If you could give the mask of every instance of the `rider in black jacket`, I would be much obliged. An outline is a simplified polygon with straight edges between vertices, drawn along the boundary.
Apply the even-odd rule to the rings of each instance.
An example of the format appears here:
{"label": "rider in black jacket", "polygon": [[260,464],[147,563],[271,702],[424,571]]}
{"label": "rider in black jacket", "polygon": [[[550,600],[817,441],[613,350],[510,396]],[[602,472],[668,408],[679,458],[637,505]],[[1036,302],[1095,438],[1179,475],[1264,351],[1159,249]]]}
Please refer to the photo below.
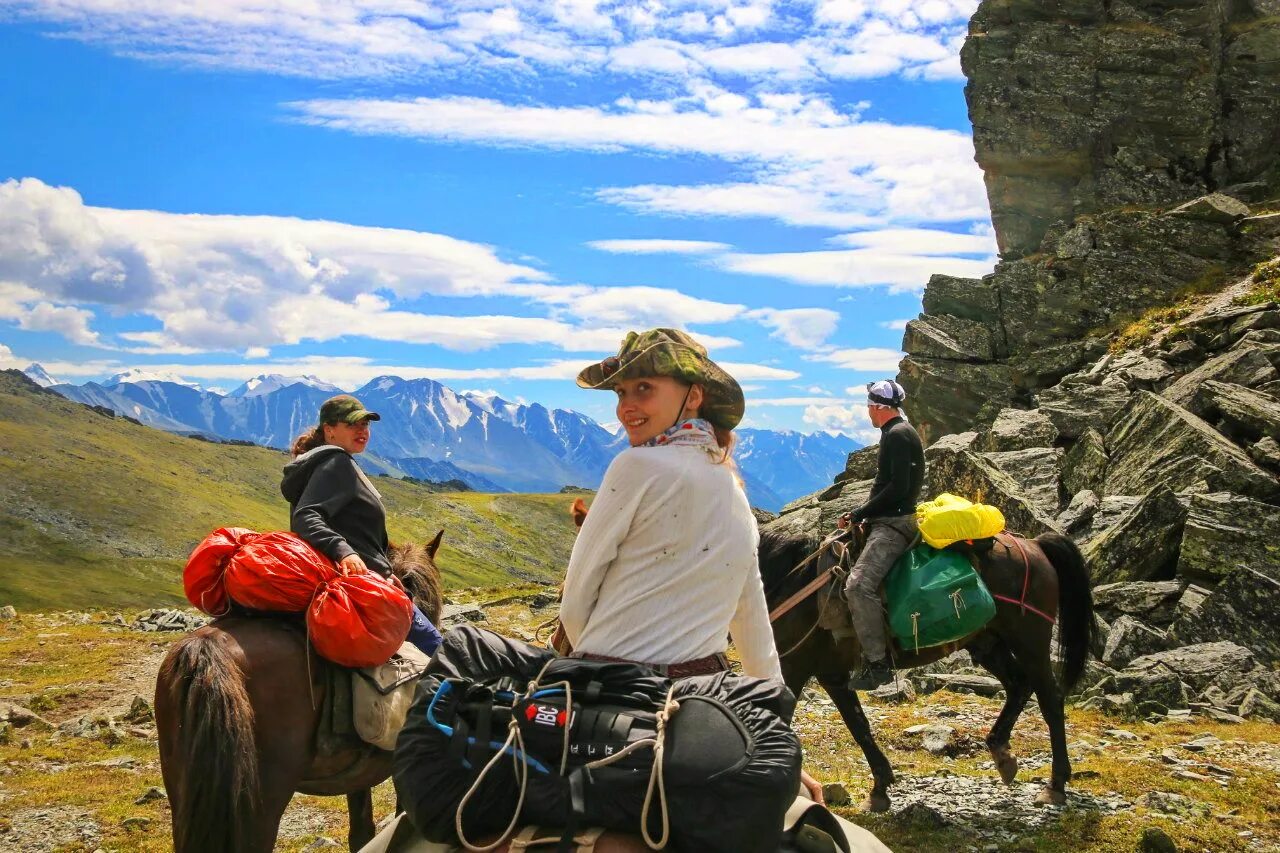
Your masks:
{"label": "rider in black jacket", "polygon": [[[280,490],[291,506],[290,529],[337,564],[344,573],[370,570],[386,578],[391,574],[385,509],[378,491],[356,463],[353,455],[364,451],[369,439],[369,422],[381,419],[377,413],[369,412],[351,395],[338,395],[321,406],[319,424],[294,442],[294,461],[285,466]],[[431,656],[442,639],[438,631],[415,604],[412,625],[407,640]]]}

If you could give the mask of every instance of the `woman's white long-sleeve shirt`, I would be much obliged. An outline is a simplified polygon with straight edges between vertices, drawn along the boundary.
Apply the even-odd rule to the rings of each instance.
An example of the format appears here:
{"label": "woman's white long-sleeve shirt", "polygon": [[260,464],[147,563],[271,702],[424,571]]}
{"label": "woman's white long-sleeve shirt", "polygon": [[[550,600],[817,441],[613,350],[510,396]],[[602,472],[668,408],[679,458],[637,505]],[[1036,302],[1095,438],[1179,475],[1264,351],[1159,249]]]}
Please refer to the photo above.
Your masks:
{"label": "woman's white long-sleeve shirt", "polygon": [[730,633],[749,676],[782,678],[757,563],[758,528],[745,495],[729,465],[718,464],[706,448],[694,446],[631,447],[613,460],[576,540],[566,576],[560,615],[567,637],[577,651],[650,663],[680,663],[725,651]]}

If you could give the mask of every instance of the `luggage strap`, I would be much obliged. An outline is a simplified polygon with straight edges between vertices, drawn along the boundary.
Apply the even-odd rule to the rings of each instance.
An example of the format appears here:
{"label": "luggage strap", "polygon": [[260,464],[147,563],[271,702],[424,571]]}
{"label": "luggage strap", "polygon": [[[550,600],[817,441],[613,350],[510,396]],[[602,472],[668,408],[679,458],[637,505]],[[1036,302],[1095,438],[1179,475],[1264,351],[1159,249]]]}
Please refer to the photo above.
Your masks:
{"label": "luggage strap", "polygon": [[[455,817],[455,829],[459,840],[468,852],[485,853],[495,850],[511,837],[518,823],[527,792],[530,765],[544,772],[551,772],[527,753],[518,720],[513,714],[508,723],[508,734],[503,744],[492,743],[493,755],[479,772],[457,806]],[[569,830],[573,832],[578,814],[585,812],[585,792],[582,787],[585,777],[591,770],[611,765],[642,749],[653,749],[654,757],[641,813],[641,833],[646,844],[653,850],[664,849],[671,835],[663,771],[666,725],[681,705],[674,698],[675,683],[669,688],[662,707],[655,712],[656,732],[654,737],[636,741],[610,756],[585,764],[568,776],[571,794],[576,780],[579,801],[573,804]],[[485,777],[503,756],[508,754],[515,756],[519,793],[510,822],[497,839],[485,846],[479,846],[468,840],[463,827],[463,814],[470,800],[480,789]],[[526,689],[526,696],[534,696],[541,690],[560,688],[564,690],[566,708],[573,708],[573,687],[567,680],[544,685],[540,681],[557,658],[551,658]],[[656,790],[662,830],[659,839],[652,838],[647,825]],[[445,680],[428,708],[428,721],[451,737],[454,730],[434,720],[434,705],[452,682]],[[569,754],[570,725],[565,725],[559,775],[565,778]]]}
{"label": "luggage strap", "polygon": [[[563,843],[562,834],[536,826],[526,826],[512,838],[508,850],[513,852],[524,851],[539,846],[546,846],[557,843]],[[594,853],[596,844],[606,830],[598,826],[574,833],[569,839],[571,853]]]}
{"label": "luggage strap", "polygon": [[1025,548],[1019,538],[1005,531],[995,537],[1010,553],[1014,549],[1010,546],[1011,541],[1021,555],[1024,567],[1024,581],[1020,600],[991,592],[994,599],[1018,605],[1025,616],[1028,611],[1037,615],[1046,620],[1052,625],[1056,623],[1056,618],[1035,607],[1027,602],[1029,592],[1030,576],[1029,560]]}

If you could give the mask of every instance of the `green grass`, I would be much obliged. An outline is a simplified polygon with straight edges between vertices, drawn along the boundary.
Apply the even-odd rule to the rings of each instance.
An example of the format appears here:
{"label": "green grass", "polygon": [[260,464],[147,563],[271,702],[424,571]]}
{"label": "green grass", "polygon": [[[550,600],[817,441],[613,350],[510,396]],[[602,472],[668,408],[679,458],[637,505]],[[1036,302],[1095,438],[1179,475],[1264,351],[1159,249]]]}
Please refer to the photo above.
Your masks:
{"label": "green grass", "polygon": [[1254,269],[1250,286],[1247,292],[1233,299],[1234,304],[1243,306],[1264,304],[1270,302],[1280,302],[1280,258],[1275,258],[1269,261],[1258,264]]}
{"label": "green grass", "polygon": [[1222,289],[1228,277],[1228,271],[1220,265],[1210,265],[1199,277],[1180,289],[1171,304],[1151,307],[1137,317],[1121,321],[1114,326],[1115,335],[1108,348],[1112,354],[1118,354],[1143,346],[1166,328],[1175,339],[1182,331],[1176,324],[1190,315],[1205,304],[1211,296]]}
{"label": "green grass", "polygon": [[[187,554],[209,531],[225,525],[267,530],[288,528],[287,506],[277,489],[286,454],[266,448],[211,444],[97,414],[85,407],[37,389],[10,373],[0,373],[0,602],[23,609],[144,607],[182,602],[180,575]],[[438,561],[448,587],[496,585],[524,581],[556,581],[564,571],[573,542],[568,496],[441,493],[423,484],[376,478],[386,503],[392,541],[427,541],[443,528],[446,534]]]}

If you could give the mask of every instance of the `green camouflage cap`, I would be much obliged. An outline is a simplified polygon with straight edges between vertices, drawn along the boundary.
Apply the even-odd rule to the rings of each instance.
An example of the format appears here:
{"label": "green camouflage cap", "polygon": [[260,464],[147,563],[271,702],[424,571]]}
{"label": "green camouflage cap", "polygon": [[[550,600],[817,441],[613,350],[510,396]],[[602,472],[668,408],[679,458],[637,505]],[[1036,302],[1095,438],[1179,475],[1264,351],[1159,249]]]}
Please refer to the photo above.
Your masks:
{"label": "green camouflage cap", "polygon": [[364,420],[380,421],[380,415],[366,410],[357,398],[345,394],[332,397],[324,402],[320,409],[320,422],[328,424],[343,422],[349,424],[355,424]]}
{"label": "green camouflage cap", "polygon": [[708,357],[706,349],[685,332],[667,328],[658,328],[641,333],[629,332],[618,353],[583,369],[577,376],[577,384],[582,388],[611,390],[619,380],[655,376],[670,376],[690,384],[703,386],[704,399],[700,409],[700,415],[714,425],[727,429],[734,429],[744,416],[745,404],[743,393],[737,381]]}

